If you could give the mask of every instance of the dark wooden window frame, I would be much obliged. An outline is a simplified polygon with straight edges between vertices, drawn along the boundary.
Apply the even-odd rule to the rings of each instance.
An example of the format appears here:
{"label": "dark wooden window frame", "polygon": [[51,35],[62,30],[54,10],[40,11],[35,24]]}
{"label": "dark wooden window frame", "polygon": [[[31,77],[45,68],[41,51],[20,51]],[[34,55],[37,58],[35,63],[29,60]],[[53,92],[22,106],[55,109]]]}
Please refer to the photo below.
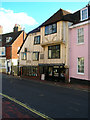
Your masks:
{"label": "dark wooden window frame", "polygon": [[[48,46],[48,59],[60,59],[60,44],[56,45]],[[52,50],[54,50],[49,48],[51,47],[52,48],[56,46],[59,46],[59,50],[58,48],[59,52],[59,57],[53,57],[53,52],[52,54],[53,51]],[[51,50],[51,54],[51,58],[49,58],[49,50]],[[55,50],[57,50],[56,48]]]}

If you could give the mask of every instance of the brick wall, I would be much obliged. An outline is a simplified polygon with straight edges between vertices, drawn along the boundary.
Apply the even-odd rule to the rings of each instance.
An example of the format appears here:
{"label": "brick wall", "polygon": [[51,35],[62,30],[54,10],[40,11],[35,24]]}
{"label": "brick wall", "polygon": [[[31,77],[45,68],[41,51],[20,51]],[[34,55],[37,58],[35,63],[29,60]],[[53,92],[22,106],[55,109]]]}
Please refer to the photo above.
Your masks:
{"label": "brick wall", "polygon": [[11,47],[6,47],[6,59],[11,59],[12,54],[11,53],[12,47],[10,46]]}
{"label": "brick wall", "polygon": [[[12,59],[17,59],[18,57],[17,53],[18,51],[18,47],[19,47],[22,45],[23,41],[23,31],[14,42],[12,45]],[[25,35],[26,37],[26,34]]]}

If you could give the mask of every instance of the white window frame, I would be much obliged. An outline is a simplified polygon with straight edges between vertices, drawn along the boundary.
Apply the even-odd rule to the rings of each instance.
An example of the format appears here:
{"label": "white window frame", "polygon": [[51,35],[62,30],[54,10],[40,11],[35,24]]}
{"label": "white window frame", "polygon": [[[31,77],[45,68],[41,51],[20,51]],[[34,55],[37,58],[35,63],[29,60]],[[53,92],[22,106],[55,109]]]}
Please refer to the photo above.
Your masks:
{"label": "white window frame", "polygon": [[[84,8],[81,10],[81,21],[88,19],[88,7]],[[82,19],[82,11],[86,9],[87,11],[87,18]]]}
{"label": "white window frame", "polygon": [[[85,73],[85,58],[83,57],[78,57],[77,60],[77,74],[84,75]],[[84,58],[84,73],[78,72],[78,58]]]}
{"label": "white window frame", "polygon": [[84,28],[82,27],[83,28],[78,28],[77,31],[77,43],[78,45],[83,44],[84,44],[84,41],[79,43],[78,40],[78,31],[79,29],[83,29],[83,37],[84,35]]}

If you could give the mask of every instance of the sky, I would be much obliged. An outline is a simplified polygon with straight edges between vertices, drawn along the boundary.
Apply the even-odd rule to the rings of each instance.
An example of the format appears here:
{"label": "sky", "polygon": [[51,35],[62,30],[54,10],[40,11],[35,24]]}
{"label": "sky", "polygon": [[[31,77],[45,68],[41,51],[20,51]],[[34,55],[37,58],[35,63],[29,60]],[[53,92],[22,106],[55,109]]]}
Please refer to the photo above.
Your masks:
{"label": "sky", "polygon": [[22,29],[25,29],[26,34],[27,33],[34,29],[44,22],[45,21],[55,13],[61,8],[68,11],[73,13],[74,12],[81,9],[87,5],[89,3],[87,2],[1,2],[0,7],[0,25],[4,26],[3,27],[3,33],[6,33],[13,32],[13,28],[15,24],[18,24],[22,26]]}

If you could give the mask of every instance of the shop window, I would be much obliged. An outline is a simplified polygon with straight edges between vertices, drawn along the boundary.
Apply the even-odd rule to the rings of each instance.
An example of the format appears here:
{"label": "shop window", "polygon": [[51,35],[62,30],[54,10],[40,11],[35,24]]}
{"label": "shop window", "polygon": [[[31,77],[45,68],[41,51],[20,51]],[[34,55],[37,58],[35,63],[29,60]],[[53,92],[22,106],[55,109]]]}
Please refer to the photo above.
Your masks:
{"label": "shop window", "polygon": [[49,73],[47,74],[50,76],[54,75],[53,74],[53,67],[49,67],[48,70]]}

